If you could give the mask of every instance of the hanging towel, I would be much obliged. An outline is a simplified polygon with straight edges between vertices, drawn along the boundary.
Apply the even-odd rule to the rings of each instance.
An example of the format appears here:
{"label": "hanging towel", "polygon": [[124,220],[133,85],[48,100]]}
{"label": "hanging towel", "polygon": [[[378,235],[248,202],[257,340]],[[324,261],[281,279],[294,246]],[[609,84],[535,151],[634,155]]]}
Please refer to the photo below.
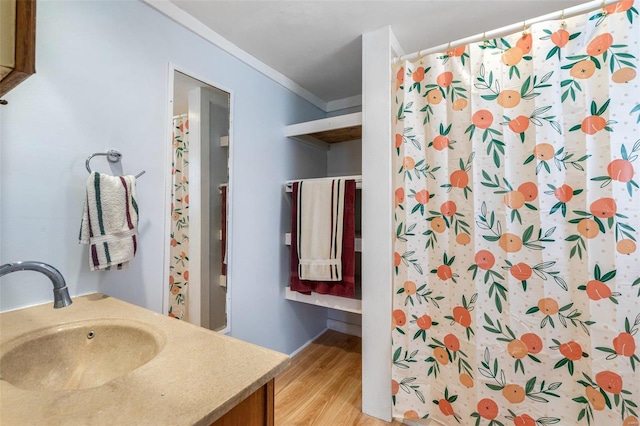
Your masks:
{"label": "hanging towel", "polygon": [[[356,185],[354,180],[342,180],[342,184],[337,186],[342,188],[343,196],[338,198],[342,199],[343,213],[339,223],[342,227],[342,236],[336,239],[340,249],[335,252],[341,252],[340,261],[334,265],[340,265],[338,280],[315,279],[306,279],[301,276],[299,249],[300,224],[298,220],[300,216],[299,211],[302,207],[300,197],[300,183],[296,182],[293,184],[292,199],[292,243],[290,253],[290,286],[291,290],[309,294],[314,291],[321,294],[330,294],[345,297],[355,297],[355,191]],[[304,193],[306,184],[320,182],[324,183],[328,181],[306,181],[302,184]],[[334,190],[338,189],[336,185],[332,185]],[[330,202],[330,206],[334,204]]]}
{"label": "hanging towel", "polygon": [[80,234],[80,243],[90,245],[89,253],[90,267],[92,271],[98,270],[121,269],[127,268],[136,253],[137,247],[138,208],[136,202],[136,181],[134,176],[113,176],[92,172],[87,180],[86,191],[86,196]]}
{"label": "hanging towel", "polygon": [[297,246],[299,261],[299,275],[301,279],[310,280],[333,281],[341,281],[342,267],[341,262],[344,203],[344,179],[330,180],[310,180],[299,183],[297,196],[298,212],[296,220],[298,229]]}

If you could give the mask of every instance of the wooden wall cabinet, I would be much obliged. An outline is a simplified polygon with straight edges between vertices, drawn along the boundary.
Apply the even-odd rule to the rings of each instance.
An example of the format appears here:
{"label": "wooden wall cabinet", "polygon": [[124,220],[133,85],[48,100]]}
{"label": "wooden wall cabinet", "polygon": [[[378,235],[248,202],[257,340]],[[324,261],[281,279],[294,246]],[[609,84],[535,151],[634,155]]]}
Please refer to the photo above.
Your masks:
{"label": "wooden wall cabinet", "polygon": [[36,20],[36,0],[1,0],[0,10],[1,14],[0,47],[2,51],[0,58],[0,97],[3,96],[35,72],[35,42]]}

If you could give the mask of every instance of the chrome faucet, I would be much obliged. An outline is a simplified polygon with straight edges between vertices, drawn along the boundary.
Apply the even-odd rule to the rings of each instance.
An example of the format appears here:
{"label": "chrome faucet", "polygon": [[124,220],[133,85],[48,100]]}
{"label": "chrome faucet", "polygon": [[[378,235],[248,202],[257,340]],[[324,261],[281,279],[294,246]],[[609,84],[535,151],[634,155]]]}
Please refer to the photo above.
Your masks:
{"label": "chrome faucet", "polygon": [[0,265],[0,277],[13,272],[28,270],[42,273],[50,279],[53,285],[54,304],[54,308],[61,308],[71,305],[72,301],[69,295],[65,280],[61,273],[57,269],[50,265],[42,262],[34,261],[19,261]]}

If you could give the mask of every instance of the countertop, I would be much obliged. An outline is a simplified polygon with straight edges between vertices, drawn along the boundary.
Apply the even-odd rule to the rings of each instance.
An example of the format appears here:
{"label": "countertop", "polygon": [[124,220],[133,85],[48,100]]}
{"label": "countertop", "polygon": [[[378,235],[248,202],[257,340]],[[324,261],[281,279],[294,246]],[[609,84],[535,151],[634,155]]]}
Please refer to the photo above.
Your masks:
{"label": "countertop", "polygon": [[91,319],[116,318],[132,319],[149,324],[166,337],[166,344],[157,356],[137,369],[98,387],[78,390],[46,391],[29,391],[17,387],[0,378],[0,424],[5,425],[45,424],[53,425],[209,425],[286,368],[289,359],[286,355],[171,318],[102,294],[92,294],[73,298],[72,306],[55,310],[50,303],[0,314],[0,345],[28,332],[65,323]]}

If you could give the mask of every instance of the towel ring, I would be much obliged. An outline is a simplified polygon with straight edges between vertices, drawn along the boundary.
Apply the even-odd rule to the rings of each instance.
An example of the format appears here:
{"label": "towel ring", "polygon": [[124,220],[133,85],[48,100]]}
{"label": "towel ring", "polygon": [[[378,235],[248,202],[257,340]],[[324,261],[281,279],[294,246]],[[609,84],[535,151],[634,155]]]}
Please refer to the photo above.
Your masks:
{"label": "towel ring", "polygon": [[[93,173],[90,167],[90,161],[93,157],[98,156],[106,156],[108,161],[111,163],[116,163],[121,161],[122,154],[116,150],[110,150],[105,153],[95,153],[89,156],[85,162],[86,168],[89,173]],[[138,178],[143,175],[145,172],[144,170],[134,176]]]}

